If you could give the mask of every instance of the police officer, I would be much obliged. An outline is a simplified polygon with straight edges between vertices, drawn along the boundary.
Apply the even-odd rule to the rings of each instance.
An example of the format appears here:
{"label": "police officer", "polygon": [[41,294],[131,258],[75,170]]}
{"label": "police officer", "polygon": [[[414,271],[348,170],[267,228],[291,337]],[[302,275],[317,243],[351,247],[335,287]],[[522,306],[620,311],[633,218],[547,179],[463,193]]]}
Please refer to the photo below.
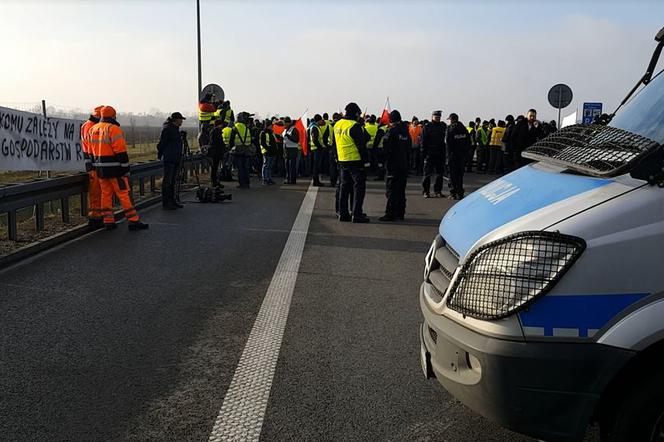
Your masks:
{"label": "police officer", "polygon": [[[361,113],[360,107],[355,103],[350,102],[345,108],[345,116],[334,125],[334,131],[338,162],[341,174],[341,182],[338,208],[339,212],[339,220],[343,222],[367,223],[371,220],[363,213],[363,203],[366,191],[366,168],[369,164],[368,152],[365,145],[366,139],[363,127],[358,121]],[[349,197],[353,194],[352,218],[349,212]]]}
{"label": "police officer", "polygon": [[445,197],[442,193],[446,150],[445,141],[445,137],[447,125],[441,121],[442,111],[439,110],[432,113],[432,121],[424,125],[421,134],[421,148],[424,160],[423,172],[422,191],[424,197],[429,199],[431,178],[435,170],[436,176],[434,184],[434,192],[436,197]]}
{"label": "police officer", "polygon": [[466,127],[459,121],[459,116],[455,113],[451,113],[448,118],[450,125],[447,129],[446,140],[448,151],[448,156],[450,176],[450,197],[456,200],[462,199],[464,195],[463,183],[466,155],[470,147],[470,136]]}
{"label": "police officer", "polygon": [[378,219],[382,221],[404,220],[406,200],[405,194],[409,163],[409,152],[411,148],[411,141],[408,124],[402,121],[400,113],[396,110],[390,111],[390,124],[388,129],[383,138],[383,148],[386,176],[386,192],[387,202],[384,216]]}

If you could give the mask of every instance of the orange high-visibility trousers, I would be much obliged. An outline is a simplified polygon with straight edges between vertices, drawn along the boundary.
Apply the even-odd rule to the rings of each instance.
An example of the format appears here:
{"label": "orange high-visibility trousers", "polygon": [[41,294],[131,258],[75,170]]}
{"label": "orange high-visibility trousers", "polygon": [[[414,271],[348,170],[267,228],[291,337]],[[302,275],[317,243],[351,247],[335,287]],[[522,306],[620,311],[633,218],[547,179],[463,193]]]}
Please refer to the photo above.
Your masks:
{"label": "orange high-visibility trousers", "polygon": [[92,170],[88,172],[89,181],[88,192],[88,218],[92,220],[102,220],[103,214],[101,208],[101,188],[100,181],[95,170]]}
{"label": "orange high-visibility trousers", "polygon": [[127,177],[118,177],[116,178],[100,178],[101,192],[101,209],[103,216],[104,224],[113,224],[115,221],[113,211],[113,196],[116,195],[124,211],[125,217],[131,222],[135,222],[139,221],[139,217],[135,208],[131,200],[129,182]]}

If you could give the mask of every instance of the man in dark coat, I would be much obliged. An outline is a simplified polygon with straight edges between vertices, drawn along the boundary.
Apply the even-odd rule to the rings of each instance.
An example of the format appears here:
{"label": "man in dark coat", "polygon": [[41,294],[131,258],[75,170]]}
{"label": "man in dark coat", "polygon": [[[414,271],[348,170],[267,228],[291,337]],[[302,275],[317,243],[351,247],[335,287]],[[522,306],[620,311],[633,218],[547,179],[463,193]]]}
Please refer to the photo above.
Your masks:
{"label": "man in dark coat", "polygon": [[467,153],[470,147],[470,135],[466,127],[460,122],[457,114],[451,113],[448,118],[450,125],[447,129],[446,138],[446,142],[448,150],[448,157],[450,176],[450,189],[451,197],[456,200],[462,199],[464,195],[463,180]]}
{"label": "man in dark coat", "polygon": [[163,161],[164,171],[162,185],[162,205],[164,210],[173,210],[184,207],[175,201],[175,182],[180,161],[182,156],[183,144],[179,129],[183,122],[184,118],[180,112],[174,112],[164,123],[157,147],[158,159]]}
{"label": "man in dark coat", "polygon": [[423,126],[421,134],[421,148],[424,160],[423,172],[424,176],[422,183],[422,192],[425,198],[430,198],[430,184],[432,176],[435,170],[436,176],[434,184],[434,190],[435,196],[443,197],[442,191],[446,149],[445,142],[445,134],[447,129],[447,125],[441,121],[442,111],[434,111],[432,114],[432,121]]}
{"label": "man in dark coat", "polygon": [[402,121],[399,111],[395,110],[389,113],[390,125],[384,136],[383,147],[383,153],[385,162],[386,180],[386,192],[387,202],[384,216],[378,219],[381,221],[386,221],[403,220],[405,215],[406,199],[405,194],[409,164],[409,155],[411,147],[411,139],[409,131],[408,124]]}
{"label": "man in dark coat", "polygon": [[526,149],[531,146],[544,137],[544,134],[540,123],[537,119],[537,111],[531,108],[526,115],[526,118],[516,123],[514,128],[510,137],[510,141],[514,156],[515,168],[519,168],[527,164],[528,162],[521,154]]}

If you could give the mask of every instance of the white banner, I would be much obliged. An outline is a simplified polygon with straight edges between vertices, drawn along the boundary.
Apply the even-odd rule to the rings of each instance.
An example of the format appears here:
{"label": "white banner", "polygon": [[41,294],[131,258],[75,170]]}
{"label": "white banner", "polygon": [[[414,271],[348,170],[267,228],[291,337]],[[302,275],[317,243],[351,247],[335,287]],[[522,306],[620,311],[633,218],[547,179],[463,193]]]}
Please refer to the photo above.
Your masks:
{"label": "white banner", "polygon": [[40,170],[63,171],[85,171],[83,155],[81,147],[80,134],[81,121],[56,118],[46,118],[41,115],[0,107],[0,171],[35,171]]}

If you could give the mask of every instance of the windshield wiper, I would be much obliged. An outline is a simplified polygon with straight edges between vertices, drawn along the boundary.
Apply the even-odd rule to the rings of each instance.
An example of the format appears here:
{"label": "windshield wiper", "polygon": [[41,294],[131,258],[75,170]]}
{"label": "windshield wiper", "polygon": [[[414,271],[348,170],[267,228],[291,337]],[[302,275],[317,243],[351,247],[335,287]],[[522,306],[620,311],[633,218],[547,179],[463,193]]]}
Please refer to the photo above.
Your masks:
{"label": "windshield wiper", "polygon": [[616,109],[609,117],[609,122],[614,117],[616,113],[631,97],[641,85],[647,85],[652,79],[653,74],[661,54],[662,50],[664,47],[664,27],[655,35],[655,40],[658,44],[654,51],[649,64],[645,73]]}

